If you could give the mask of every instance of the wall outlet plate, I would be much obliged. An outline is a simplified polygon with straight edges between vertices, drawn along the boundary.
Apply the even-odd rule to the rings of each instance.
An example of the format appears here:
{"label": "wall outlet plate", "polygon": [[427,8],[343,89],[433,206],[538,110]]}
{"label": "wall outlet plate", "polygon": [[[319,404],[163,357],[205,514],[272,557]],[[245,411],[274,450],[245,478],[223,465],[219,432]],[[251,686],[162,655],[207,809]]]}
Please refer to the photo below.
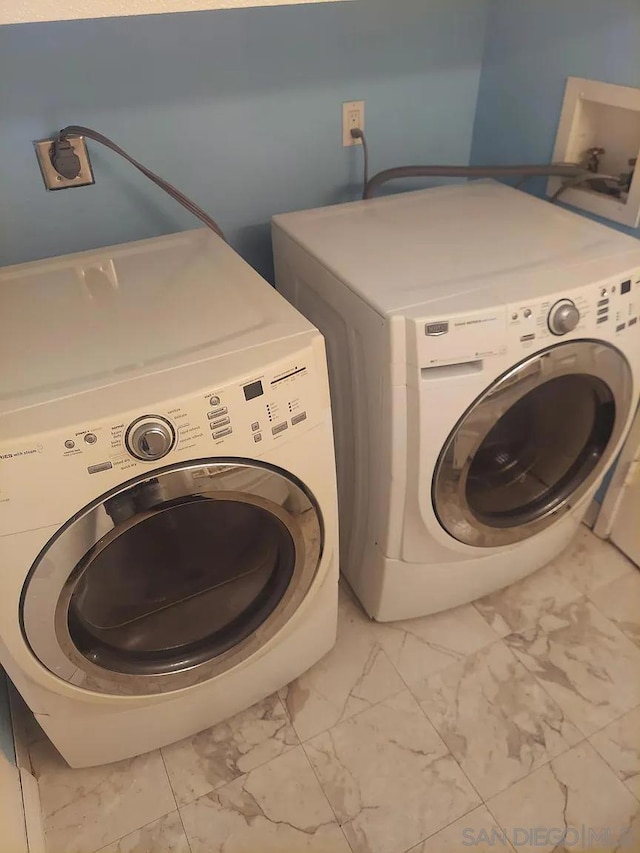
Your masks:
{"label": "wall outlet plate", "polygon": [[51,161],[50,154],[54,139],[38,140],[33,143],[43,179],[46,189],[52,191],[66,188],[90,185],[95,182],[84,137],[80,136],[69,136],[75,153],[80,161],[81,169],[78,175],[72,179],[65,178],[56,171]]}
{"label": "wall outlet plate", "polygon": [[[631,172],[630,160],[640,157],[640,88],[627,87],[582,78],[568,77],[553,156],[553,162],[584,162],[589,148],[604,148],[598,171],[602,174],[617,177]],[[560,197],[562,202],[627,226],[636,227],[640,224],[640,160],[638,160],[628,192],[619,198],[587,187],[567,188]],[[549,178],[547,186],[547,195],[553,195],[562,185],[561,178]]]}
{"label": "wall outlet plate", "polygon": [[358,128],[364,132],[364,117],[365,106],[364,101],[355,101],[351,102],[344,102],[342,106],[342,135],[343,147],[348,147],[356,145],[362,145],[362,139],[351,137],[351,129]]}

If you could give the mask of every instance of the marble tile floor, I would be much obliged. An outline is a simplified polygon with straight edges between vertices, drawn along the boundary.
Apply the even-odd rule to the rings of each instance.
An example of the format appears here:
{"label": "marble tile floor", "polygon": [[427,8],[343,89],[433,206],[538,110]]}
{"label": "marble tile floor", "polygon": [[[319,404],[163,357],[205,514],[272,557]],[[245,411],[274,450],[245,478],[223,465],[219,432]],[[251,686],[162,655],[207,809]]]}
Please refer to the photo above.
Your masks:
{"label": "marble tile floor", "polygon": [[341,589],[338,641],[334,650],[293,684],[230,720],[176,744],[117,764],[83,770],[69,770],[43,734],[32,728],[30,759],[39,784],[48,853],[391,853],[452,853],[465,850],[549,853],[640,851],[640,572],[613,547],[582,527],[573,543],[556,561],[518,584],[447,613],[389,625],[371,623],[345,587]]}

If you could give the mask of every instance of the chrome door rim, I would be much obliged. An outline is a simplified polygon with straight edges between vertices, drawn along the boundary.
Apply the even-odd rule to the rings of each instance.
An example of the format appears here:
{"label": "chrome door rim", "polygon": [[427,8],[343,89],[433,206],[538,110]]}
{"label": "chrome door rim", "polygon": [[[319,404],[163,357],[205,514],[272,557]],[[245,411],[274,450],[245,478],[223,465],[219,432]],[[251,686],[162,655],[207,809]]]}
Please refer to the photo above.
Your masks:
{"label": "chrome door rim", "polygon": [[[610,461],[629,417],[632,400],[632,373],[626,357],[613,346],[599,341],[581,340],[557,344],[536,353],[516,365],[493,382],[470,406],[451,432],[438,458],[432,482],[432,503],[439,522],[448,533],[463,543],[479,547],[498,547],[521,541],[545,529],[573,507],[583,497]],[[508,410],[527,394],[551,379],[570,375],[586,375],[603,381],[611,391],[615,405],[615,423],[606,448],[595,467],[571,493],[529,522],[511,527],[496,527],[485,524],[474,515],[466,499],[466,487],[469,471],[476,453],[491,429]],[[455,459],[456,440],[464,426],[473,437],[465,453],[464,461]],[[490,406],[490,419],[482,413]]]}
{"label": "chrome door rim", "polygon": [[[321,513],[314,498],[297,478],[276,467],[250,460],[216,458],[168,466],[142,475],[107,493],[81,510],[52,537],[39,554],[23,587],[20,612],[24,637],[36,658],[50,671],[63,680],[92,692],[120,695],[148,695],[178,690],[206,681],[237,665],[258,651],[286,624],[302,603],[314,580],[322,557],[324,535]],[[225,652],[203,662],[178,671],[149,675],[131,674],[109,670],[94,664],[77,649],[69,632],[67,617],[69,601],[76,585],[89,564],[92,551],[100,552],[109,533],[102,510],[109,499],[122,495],[148,481],[158,481],[167,486],[171,498],[191,496],[216,500],[238,500],[266,510],[282,523],[293,540],[295,559],[290,584],[273,610],[254,632]],[[287,508],[260,494],[267,482],[288,490],[295,506]],[[263,477],[257,484],[245,481],[254,474]],[[218,482],[224,478],[227,488]],[[236,481],[237,489],[228,488]],[[75,531],[75,540],[68,534]]]}

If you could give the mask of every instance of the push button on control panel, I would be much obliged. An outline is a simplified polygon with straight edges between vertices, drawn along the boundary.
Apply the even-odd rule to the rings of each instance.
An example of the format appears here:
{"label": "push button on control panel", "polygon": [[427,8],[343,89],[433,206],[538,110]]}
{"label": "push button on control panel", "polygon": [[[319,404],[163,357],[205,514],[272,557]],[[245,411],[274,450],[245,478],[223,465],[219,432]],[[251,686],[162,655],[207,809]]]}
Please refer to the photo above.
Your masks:
{"label": "push button on control panel", "polygon": [[296,415],[291,418],[291,422],[292,426],[296,425],[306,420],[307,416],[306,411],[300,413]]}
{"label": "push button on control panel", "polygon": [[223,426],[230,424],[230,417],[223,417],[211,422],[210,427],[212,430],[217,428]]}
{"label": "push button on control panel", "polygon": [[252,432],[256,432],[259,431],[260,427],[260,426],[259,422],[254,422],[251,424],[251,428]]}
{"label": "push button on control panel", "polygon": [[84,440],[86,444],[92,445],[96,443],[97,442],[97,438],[95,434],[91,433],[87,433],[86,435],[85,433]]}
{"label": "push button on control panel", "polygon": [[209,401],[210,406],[212,407],[216,407],[220,405],[220,397],[218,396],[212,396]]}
{"label": "push button on control panel", "polygon": [[105,462],[89,466],[87,469],[89,474],[97,473],[103,471],[111,469],[113,467],[111,461]]}
{"label": "push button on control panel", "polygon": [[216,430],[218,431],[213,432],[213,439],[215,440],[231,434],[232,434],[232,428],[229,426],[222,429]]}
{"label": "push button on control panel", "polygon": [[284,422],[280,423],[275,426],[272,427],[272,435],[276,435],[284,431],[288,428],[288,424],[285,420]]}
{"label": "push button on control panel", "polygon": [[220,416],[228,414],[228,407],[221,407],[209,412],[207,416],[210,420],[220,417]]}
{"label": "push button on control panel", "polygon": [[64,444],[65,448],[70,450],[71,449],[75,448],[75,443],[73,440],[69,439],[64,442]]}

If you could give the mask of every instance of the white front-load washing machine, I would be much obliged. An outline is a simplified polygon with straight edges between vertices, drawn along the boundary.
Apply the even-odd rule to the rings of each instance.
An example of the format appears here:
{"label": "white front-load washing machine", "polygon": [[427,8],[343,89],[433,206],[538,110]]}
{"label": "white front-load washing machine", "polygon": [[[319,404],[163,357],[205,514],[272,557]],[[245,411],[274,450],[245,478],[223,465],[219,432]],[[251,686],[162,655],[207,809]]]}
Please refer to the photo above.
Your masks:
{"label": "white front-load washing machine", "polygon": [[337,613],[338,550],[334,455],[325,349],[321,334],[216,236],[200,230],[0,270],[0,661],[53,743],[72,766],[88,766],[138,754],[208,727],[282,687],[322,657],[334,644]]}
{"label": "white front-load washing machine", "polygon": [[632,238],[501,184],[481,181],[279,216],[273,222],[277,288],[324,332],[328,352],[338,468],[342,569],[370,615],[379,620],[402,619],[450,608],[513,582],[551,560],[567,545],[625,437],[637,404],[640,374],[640,243]]}

